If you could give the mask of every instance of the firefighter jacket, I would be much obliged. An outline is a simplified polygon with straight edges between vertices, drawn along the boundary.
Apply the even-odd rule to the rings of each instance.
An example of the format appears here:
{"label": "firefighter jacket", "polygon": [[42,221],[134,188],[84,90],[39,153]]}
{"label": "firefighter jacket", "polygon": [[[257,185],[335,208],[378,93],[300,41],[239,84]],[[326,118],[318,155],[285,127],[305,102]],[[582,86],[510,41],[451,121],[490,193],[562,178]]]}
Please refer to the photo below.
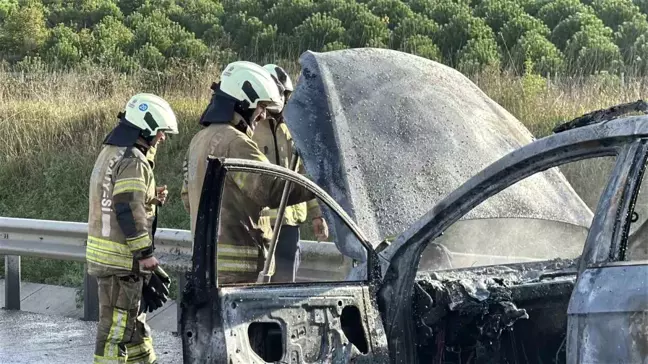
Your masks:
{"label": "firefighter jacket", "polygon": [[[290,162],[294,148],[293,141],[288,128],[281,118],[279,120],[270,117],[259,123],[254,132],[253,139],[261,150],[271,163],[285,167],[290,169]],[[322,215],[320,207],[316,199],[312,199],[306,203],[302,203],[286,207],[282,223],[282,225],[298,226],[306,220],[307,216],[318,217]],[[269,226],[274,226],[279,210],[266,208],[261,213],[262,219],[268,219]],[[298,165],[298,171],[301,175],[306,173],[300,159]]]}
{"label": "firefighter jacket", "polygon": [[126,275],[139,272],[139,266],[135,263],[139,259],[151,256],[153,252],[152,239],[152,226],[154,221],[157,200],[153,170],[147,156],[135,147],[122,147],[111,145],[104,145],[96,161],[90,180],[88,231],[86,254],[89,274],[99,277],[113,275]]}
{"label": "firefighter jacket", "polygon": [[[266,227],[259,225],[260,212],[266,206],[277,208],[280,203],[284,185],[284,180],[259,174],[243,172],[227,172],[223,188],[218,239],[218,271],[225,273],[250,273],[262,270],[269,242]],[[243,119],[236,113],[233,121],[228,124],[211,124],[196,134],[191,141],[184,163],[184,180],[181,196],[185,207],[190,214],[192,237],[195,232],[195,227],[203,181],[206,172],[208,154],[217,157],[246,159],[269,162],[251,138],[252,134],[248,128],[246,134],[234,127]],[[288,199],[289,204],[304,202],[314,198],[311,192],[294,184]]]}

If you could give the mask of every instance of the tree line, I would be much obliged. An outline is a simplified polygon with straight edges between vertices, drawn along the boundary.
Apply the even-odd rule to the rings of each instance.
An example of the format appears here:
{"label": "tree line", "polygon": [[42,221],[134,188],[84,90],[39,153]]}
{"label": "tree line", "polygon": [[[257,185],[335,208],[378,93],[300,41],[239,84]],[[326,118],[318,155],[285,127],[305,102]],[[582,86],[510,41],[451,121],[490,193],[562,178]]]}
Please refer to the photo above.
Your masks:
{"label": "tree line", "polygon": [[4,0],[0,5],[0,58],[5,65],[18,70],[37,64],[50,70],[101,66],[125,72],[143,69],[162,71],[175,65],[202,65],[208,62],[225,63],[239,57],[260,61],[295,60],[304,50],[325,51],[357,47],[376,47],[397,49],[441,62],[466,72],[475,72],[487,67],[497,67],[515,72],[584,74],[603,72],[644,75],[648,69],[648,0],[300,0]]}

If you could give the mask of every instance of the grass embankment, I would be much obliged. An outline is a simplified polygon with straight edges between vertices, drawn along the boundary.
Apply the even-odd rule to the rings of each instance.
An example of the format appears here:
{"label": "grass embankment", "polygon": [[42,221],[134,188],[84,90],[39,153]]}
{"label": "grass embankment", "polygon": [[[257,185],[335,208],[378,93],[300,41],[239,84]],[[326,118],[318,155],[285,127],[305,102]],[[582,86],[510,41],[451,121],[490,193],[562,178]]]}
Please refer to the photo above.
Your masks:
{"label": "grass embankment", "polygon": [[[16,78],[0,74],[0,184],[0,216],[71,221],[87,221],[87,182],[102,139],[116,122],[116,115],[127,99],[135,92],[147,91],[162,94],[171,102],[180,120],[180,135],[168,141],[157,156],[156,179],[170,188],[170,203],[160,211],[160,227],[188,229],[189,220],[183,209],[179,198],[181,179],[181,162],[189,142],[198,129],[197,121],[211,94],[209,84],[219,72],[213,68],[168,75],[144,75],[126,76],[103,72],[42,74]],[[564,81],[547,86],[547,80],[536,76],[517,78],[497,73],[483,73],[472,78],[488,95],[517,117],[538,137],[547,135],[557,123],[595,109],[640,98],[646,89],[641,80],[629,81],[621,89],[619,80],[611,76],[593,77],[584,81]],[[25,257],[22,261],[23,280],[77,287],[82,286],[82,264]],[[591,171],[580,168],[566,173],[579,193],[592,188],[587,182]],[[0,275],[4,273],[4,259],[0,259]],[[307,239],[311,235],[306,227],[304,234]]]}

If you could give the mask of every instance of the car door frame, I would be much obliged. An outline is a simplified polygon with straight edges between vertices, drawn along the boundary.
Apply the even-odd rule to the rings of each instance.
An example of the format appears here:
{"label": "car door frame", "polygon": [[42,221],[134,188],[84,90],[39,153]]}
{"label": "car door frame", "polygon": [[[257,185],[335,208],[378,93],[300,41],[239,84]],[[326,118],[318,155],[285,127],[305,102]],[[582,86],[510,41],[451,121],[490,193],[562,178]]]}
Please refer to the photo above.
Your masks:
{"label": "car door frame", "polygon": [[416,363],[418,359],[416,348],[416,333],[413,321],[413,307],[412,300],[416,273],[421,254],[427,245],[433,241],[446,229],[480,203],[521,180],[539,172],[564,164],[597,157],[616,156],[616,162],[605,189],[599,201],[585,245],[585,253],[590,246],[589,241],[599,234],[609,235],[609,221],[602,217],[603,211],[607,219],[613,211],[618,211],[618,201],[623,191],[622,185],[627,181],[623,172],[628,170],[634,157],[637,139],[648,135],[648,117],[639,116],[619,119],[572,129],[537,140],[513,151],[490,165],[471,178],[445,198],[401,235],[387,248],[380,253],[384,279],[378,293],[378,299],[389,344],[389,350],[394,363]]}
{"label": "car door frame", "polygon": [[600,216],[601,223],[606,225],[601,233],[589,235],[579,266],[579,275],[568,306],[567,363],[573,364],[579,363],[638,362],[648,357],[648,338],[643,328],[648,322],[648,289],[646,285],[648,274],[648,261],[626,261],[626,252],[631,221],[631,214],[640,190],[648,156],[648,138],[640,138],[629,146],[628,161],[615,194],[615,203],[610,204],[604,216]]}
{"label": "car door frame", "polygon": [[[375,315],[371,315],[370,322],[364,324],[365,332],[369,339],[377,342],[371,350],[379,357],[386,358],[388,354],[375,296],[378,285],[381,279],[377,253],[360,229],[332,197],[307,178],[286,168],[268,163],[242,159],[209,157],[197,216],[191,273],[187,274],[181,302],[181,332],[185,362],[196,359],[191,351],[191,343],[206,339],[197,337],[192,333],[201,331],[206,332],[216,331],[213,326],[219,322],[223,322],[223,312],[211,307],[214,300],[224,301],[223,290],[234,287],[240,292],[249,291],[263,287],[301,287],[302,291],[310,289],[314,291],[323,286],[343,289],[361,286],[364,294],[365,307],[375,308]],[[326,282],[322,283],[308,282],[253,284],[233,284],[219,285],[217,271],[217,241],[221,203],[226,174],[230,172],[244,172],[268,175],[303,186],[313,192],[317,198],[332,210],[353,233],[367,253],[366,267],[368,267],[365,280],[357,281]],[[227,348],[223,342],[222,346],[213,350],[227,353]],[[210,325],[210,330],[198,327],[205,324]],[[352,265],[358,265],[355,260]]]}

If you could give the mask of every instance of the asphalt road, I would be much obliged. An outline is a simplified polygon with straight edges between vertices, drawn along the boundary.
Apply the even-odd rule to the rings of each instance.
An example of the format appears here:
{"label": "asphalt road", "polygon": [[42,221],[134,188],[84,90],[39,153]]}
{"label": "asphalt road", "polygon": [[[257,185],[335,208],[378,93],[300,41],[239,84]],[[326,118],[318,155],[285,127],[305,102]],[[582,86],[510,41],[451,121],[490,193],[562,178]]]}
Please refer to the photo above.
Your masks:
{"label": "asphalt road", "polygon": [[[46,363],[51,364],[92,363],[96,328],[97,322],[88,322],[71,318],[0,309],[0,364]],[[153,341],[159,363],[170,364],[182,364],[182,353],[181,340],[169,331],[153,331]]]}

